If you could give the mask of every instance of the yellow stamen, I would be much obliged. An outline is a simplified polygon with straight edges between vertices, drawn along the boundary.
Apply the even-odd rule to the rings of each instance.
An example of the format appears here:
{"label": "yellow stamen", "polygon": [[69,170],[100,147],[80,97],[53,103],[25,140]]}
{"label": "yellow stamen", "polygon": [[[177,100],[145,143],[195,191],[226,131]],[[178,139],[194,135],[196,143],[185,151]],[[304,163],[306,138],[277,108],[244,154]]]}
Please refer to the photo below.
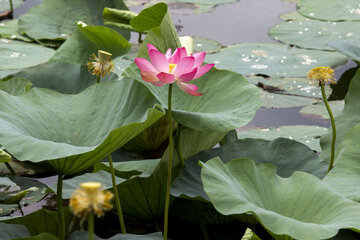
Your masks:
{"label": "yellow stamen", "polygon": [[169,73],[171,74],[172,71],[176,65],[177,64],[169,64]]}
{"label": "yellow stamen", "polygon": [[334,76],[334,70],[329,67],[315,67],[309,71],[307,75],[308,79],[314,80],[317,81],[322,84],[336,83]]}

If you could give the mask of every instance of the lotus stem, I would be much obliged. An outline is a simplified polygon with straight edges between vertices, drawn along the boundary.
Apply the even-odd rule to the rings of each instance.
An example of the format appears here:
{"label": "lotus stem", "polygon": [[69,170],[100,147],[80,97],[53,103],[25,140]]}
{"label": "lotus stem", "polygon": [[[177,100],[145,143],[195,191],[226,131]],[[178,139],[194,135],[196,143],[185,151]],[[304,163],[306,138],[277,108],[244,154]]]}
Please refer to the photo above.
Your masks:
{"label": "lotus stem", "polygon": [[13,14],[13,4],[12,0],[8,1],[10,2],[10,9]]}
{"label": "lotus stem", "polygon": [[203,236],[205,240],[210,240],[210,239],[207,232],[205,225],[202,223],[200,223],[201,231],[202,229]]}
{"label": "lotus stem", "polygon": [[17,203],[19,210],[22,216],[24,216],[24,213],[20,204],[21,203]]}
{"label": "lotus stem", "polygon": [[87,219],[88,227],[88,232],[89,240],[94,240],[94,215],[91,211],[88,215]]}
{"label": "lotus stem", "polygon": [[124,234],[126,234],[126,230],[123,217],[120,201],[118,193],[117,188],[115,177],[115,173],[113,165],[113,163],[111,155],[108,156],[109,160],[110,170],[112,178],[113,191],[114,191],[116,205],[118,213],[120,225],[121,231]]}
{"label": "lotus stem", "polygon": [[62,197],[63,179],[63,175],[61,174],[58,175],[57,185],[57,189],[56,202],[58,217],[58,224],[59,228],[58,233],[59,240],[65,240],[65,222],[63,210]]}
{"label": "lotus stem", "polygon": [[170,191],[172,176],[171,171],[172,173],[172,167],[173,147],[173,138],[172,134],[173,130],[172,123],[172,110],[171,106],[172,94],[172,90],[173,84],[169,84],[168,97],[168,112],[169,132],[169,148],[168,169],[167,179],[166,192],[165,204],[164,219],[164,231],[163,236],[164,234],[164,240],[167,240],[168,232],[168,217],[169,213],[170,197]]}
{"label": "lotus stem", "polygon": [[9,163],[7,162],[5,162],[6,167],[7,167],[13,177],[14,175],[15,177],[16,173]]}
{"label": "lotus stem", "polygon": [[138,43],[142,43],[143,42],[142,39],[142,34],[143,33],[139,32],[138,41]]}
{"label": "lotus stem", "polygon": [[97,83],[100,83],[100,76],[97,76]]}
{"label": "lotus stem", "polygon": [[320,83],[321,90],[323,99],[331,121],[332,130],[332,134],[331,151],[331,155],[329,165],[327,172],[328,174],[333,167],[335,155],[335,151],[336,133],[336,129],[334,117],[327,99],[325,91],[324,84],[322,83]]}

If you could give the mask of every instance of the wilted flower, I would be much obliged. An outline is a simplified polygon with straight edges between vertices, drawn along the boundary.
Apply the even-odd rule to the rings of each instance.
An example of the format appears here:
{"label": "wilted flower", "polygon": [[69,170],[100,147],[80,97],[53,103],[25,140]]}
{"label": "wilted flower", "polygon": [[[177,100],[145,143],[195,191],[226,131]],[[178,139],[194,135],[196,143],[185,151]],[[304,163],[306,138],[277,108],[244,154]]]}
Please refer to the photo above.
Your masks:
{"label": "wilted flower", "polygon": [[70,201],[70,207],[74,215],[84,220],[90,212],[94,213],[98,217],[104,216],[105,211],[111,210],[113,206],[110,202],[113,196],[113,194],[109,191],[102,190],[101,183],[95,182],[85,182],[80,184],[80,187],[76,191],[72,193]]}
{"label": "wilted flower", "polygon": [[307,73],[308,80],[309,79],[316,81],[317,81],[322,84],[325,85],[325,84],[336,83],[334,76],[334,70],[329,67],[316,67],[312,69]]}
{"label": "wilted flower", "polygon": [[111,74],[110,73],[114,67],[114,65],[111,61],[111,58],[112,54],[105,51],[99,50],[98,52],[98,56],[97,56],[94,54],[91,55],[91,59],[92,61],[87,63],[88,68],[91,73],[99,77],[103,77],[107,74]]}
{"label": "wilted flower", "polygon": [[202,93],[197,92],[198,88],[196,85],[186,83],[192,80],[199,78],[210,70],[215,64],[209,64],[201,66],[205,57],[206,53],[202,52],[188,55],[185,47],[177,48],[172,55],[171,49],[168,49],[165,55],[160,52],[153,45],[147,44],[148,52],[151,63],[147,60],[143,58],[136,58],[135,63],[141,71],[142,80],[153,84],[160,87],[169,84],[176,83],[180,89],[189,94],[196,96],[202,95]]}

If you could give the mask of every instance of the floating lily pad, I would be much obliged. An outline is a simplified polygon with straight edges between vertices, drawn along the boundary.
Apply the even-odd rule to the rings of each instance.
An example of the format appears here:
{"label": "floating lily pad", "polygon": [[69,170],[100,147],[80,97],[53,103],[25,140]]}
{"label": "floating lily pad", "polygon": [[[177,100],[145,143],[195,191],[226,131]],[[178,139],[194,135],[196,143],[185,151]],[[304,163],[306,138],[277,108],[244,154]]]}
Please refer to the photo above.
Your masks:
{"label": "floating lily pad", "polygon": [[302,48],[312,49],[327,50],[335,50],[328,45],[334,42],[348,40],[357,40],[360,33],[359,26],[360,28],[360,22],[327,22],[308,19],[303,20],[291,21],[281,23],[273,27],[269,31],[269,35],[276,40],[284,42],[288,44],[295,45]]}
{"label": "floating lily pad", "polygon": [[200,52],[213,53],[217,52],[221,50],[222,46],[219,42],[209,39],[205,38],[195,37],[193,39],[194,48],[194,52]]}
{"label": "floating lily pad", "polygon": [[360,8],[358,0],[333,0],[329,1],[325,0],[302,0],[297,3],[299,13],[310,18],[313,18],[322,20],[341,21],[348,20],[352,21],[356,20],[360,20]]}
{"label": "floating lily pad", "polygon": [[200,200],[209,200],[203,189],[203,185],[200,176],[201,167],[198,165],[198,161],[206,162],[208,160],[215,157],[221,158],[225,163],[236,158],[252,158],[258,163],[271,163],[277,166],[277,174],[283,177],[288,177],[295,171],[302,171],[310,173],[321,178],[325,175],[327,168],[327,163],[320,161],[316,154],[309,148],[298,142],[283,138],[280,138],[270,141],[259,139],[243,139],[234,141],[217,148],[202,152],[186,160],[185,169],[181,171],[181,175],[173,184],[171,190],[171,194],[177,197],[183,196]]}
{"label": "floating lily pad", "polygon": [[0,37],[10,39],[14,39],[30,42],[32,41],[32,39],[24,35],[20,34],[18,26],[18,19],[13,19],[15,20],[10,20],[6,22],[1,22],[0,25]]}
{"label": "floating lily pad", "polygon": [[[64,40],[68,38],[76,28],[77,21],[81,21],[89,25],[103,25],[102,15],[104,7],[123,9],[128,10],[122,0],[109,1],[105,0],[66,0],[62,1],[52,0],[47,0],[42,3],[32,8],[25,14],[19,17],[19,29],[20,33],[24,33],[34,39],[39,39]],[[125,31],[123,33],[129,37],[129,32]]]}
{"label": "floating lily pad", "polygon": [[51,159],[50,163],[59,172],[65,174],[74,174],[82,171],[103,159],[155,122],[165,113],[159,108],[154,110],[154,106],[157,102],[145,87],[136,81],[125,79],[119,81],[112,81],[94,85],[77,95],[64,95],[48,89],[33,88],[26,94],[20,97],[12,96],[0,91],[1,100],[0,107],[0,119],[1,125],[0,142],[17,160],[29,160],[35,163]]}
{"label": "floating lily pad", "polygon": [[337,51],[347,56],[355,61],[360,62],[360,52],[359,41],[355,40],[356,41],[346,40],[344,41],[340,41],[331,43],[330,46],[336,50]]}
{"label": "floating lily pad", "polygon": [[[10,4],[10,0],[1,0],[0,3],[0,14],[1,12],[10,11],[11,9]],[[14,9],[18,7],[23,4],[25,0],[12,0],[13,7]]]}
{"label": "floating lily pad", "polygon": [[2,62],[0,69],[0,77],[6,76],[8,72],[6,71],[10,71],[16,72],[22,69],[37,65],[43,63],[47,62],[53,55],[55,51],[52,49],[41,46],[36,44],[26,43],[23,42],[4,39],[0,39],[0,49],[2,53],[0,57],[0,62]]}
{"label": "floating lily pad", "polygon": [[360,205],[344,197],[330,189],[324,182],[310,174],[302,172],[295,172],[292,176],[285,178],[277,176],[275,166],[268,164],[256,164],[252,159],[235,159],[225,164],[217,157],[203,164],[201,176],[204,185],[204,189],[217,211],[225,215],[232,215],[252,212],[269,233],[277,239],[297,239],[301,240],[314,239],[328,239],[336,235],[340,229],[354,229],[360,232]]}
{"label": "floating lily pad", "polygon": [[284,20],[285,21],[290,21],[301,20],[305,20],[306,18],[297,11],[293,11],[295,12],[291,12],[285,13],[280,15],[280,19]]}
{"label": "floating lily pad", "polygon": [[240,44],[227,47],[217,53],[207,55],[205,61],[215,63],[217,68],[226,69],[237,72],[244,75],[249,75],[262,74],[270,76],[285,77],[305,77],[307,72],[312,68],[318,66],[326,66],[335,67],[347,63],[347,58],[341,54],[329,52],[291,48],[285,45],[275,44],[260,44],[253,43],[249,44]]}
{"label": "floating lily pad", "polygon": [[[324,103],[323,102],[319,102],[319,103],[314,104],[303,107],[300,111],[300,113],[305,114],[309,114],[321,116],[321,117],[326,119],[330,119],[330,118]],[[335,117],[336,116],[343,110],[344,106],[344,101],[330,101],[329,104],[331,109],[334,116]]]}
{"label": "floating lily pad", "polygon": [[306,145],[317,152],[321,152],[320,139],[321,136],[327,133],[328,129],[323,127],[316,126],[296,125],[291,126],[284,126],[277,128],[269,128],[251,129],[243,131],[238,132],[238,139],[250,138],[272,140],[281,137],[292,139],[302,143]]}
{"label": "floating lily pad", "polygon": [[101,26],[83,26],[79,24],[76,30],[68,40],[56,51],[54,55],[51,59],[52,62],[65,62],[85,64],[90,61],[91,54],[97,54],[98,50],[102,50],[111,53],[113,58],[123,55],[129,51],[131,45],[128,42],[122,35],[115,31],[109,28]]}

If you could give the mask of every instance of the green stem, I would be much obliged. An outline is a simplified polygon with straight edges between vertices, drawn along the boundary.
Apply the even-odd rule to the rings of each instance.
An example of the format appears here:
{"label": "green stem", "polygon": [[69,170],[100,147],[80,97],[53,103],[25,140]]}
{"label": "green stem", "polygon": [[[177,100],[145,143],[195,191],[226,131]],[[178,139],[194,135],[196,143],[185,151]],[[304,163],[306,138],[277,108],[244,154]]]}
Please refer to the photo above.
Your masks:
{"label": "green stem", "polygon": [[100,83],[100,76],[97,76],[97,83]]}
{"label": "green stem", "polygon": [[178,156],[178,157],[180,160],[182,167],[185,167],[185,162],[181,151],[180,142],[180,123],[177,129],[177,132],[175,141],[175,145]]}
{"label": "green stem", "polygon": [[172,110],[171,106],[172,94],[172,84],[169,85],[168,96],[168,112],[169,132],[169,148],[168,169],[167,179],[166,192],[165,204],[164,219],[164,231],[163,236],[164,234],[164,240],[167,240],[168,232],[168,217],[169,213],[170,197],[170,190],[172,177],[171,175],[172,167],[173,147],[173,140],[172,135],[173,131],[172,124]]}
{"label": "green stem", "polygon": [[327,172],[331,172],[329,171],[333,168],[335,153],[335,149],[336,133],[336,129],[334,117],[328,102],[327,99],[324,87],[324,84],[320,83],[323,100],[325,104],[327,110],[330,117],[332,128],[332,133],[331,152],[331,156],[328,169]]}
{"label": "green stem", "polygon": [[57,207],[59,232],[58,234],[59,236],[59,240],[65,240],[65,222],[63,210],[62,197],[63,175],[61,174],[58,175],[57,186],[56,205]]}
{"label": "green stem", "polygon": [[24,212],[23,211],[20,203],[17,203],[19,210],[22,216],[24,216]]}
{"label": "green stem", "polygon": [[203,236],[205,240],[210,240],[210,239],[207,232],[206,228],[204,224],[200,223],[201,231],[202,229]]}
{"label": "green stem", "polygon": [[142,33],[139,32],[138,41],[138,43],[142,43],[143,42],[142,39]]}
{"label": "green stem", "polygon": [[12,13],[13,11],[13,5],[12,0],[10,0],[10,7]]}
{"label": "green stem", "polygon": [[91,211],[88,215],[87,219],[88,225],[88,232],[89,240],[94,240],[94,215]]}
{"label": "green stem", "polygon": [[118,213],[120,225],[121,230],[123,234],[126,234],[126,230],[123,217],[120,201],[118,193],[117,188],[115,177],[115,173],[113,165],[113,163],[111,155],[109,155],[110,173],[111,171],[113,189],[114,192],[116,205]]}
{"label": "green stem", "polygon": [[16,173],[9,163],[7,162],[5,162],[6,167],[7,167],[13,177],[14,175],[15,177]]}

